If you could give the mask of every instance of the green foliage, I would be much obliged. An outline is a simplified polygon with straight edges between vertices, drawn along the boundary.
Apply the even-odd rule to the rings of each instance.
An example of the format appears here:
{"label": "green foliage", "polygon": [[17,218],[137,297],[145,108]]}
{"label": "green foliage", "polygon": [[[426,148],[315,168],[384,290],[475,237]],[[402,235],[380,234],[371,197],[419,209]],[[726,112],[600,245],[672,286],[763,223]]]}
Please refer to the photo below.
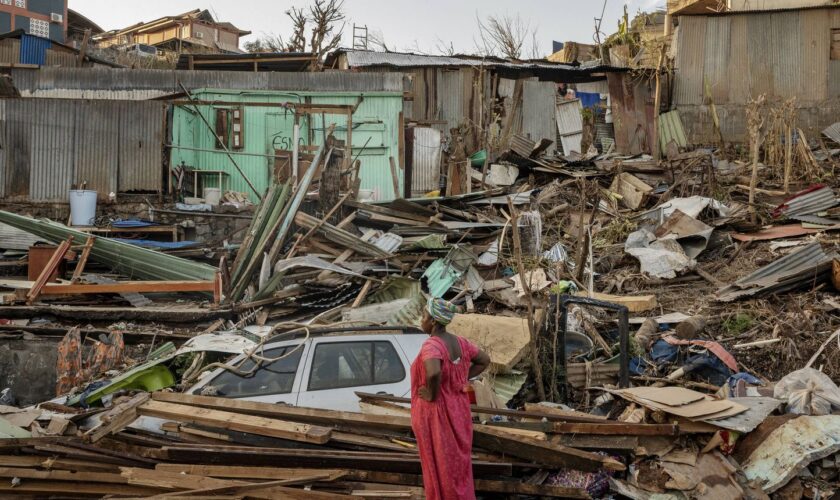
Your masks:
{"label": "green foliage", "polygon": [[723,327],[729,335],[737,335],[745,332],[750,329],[753,324],[753,320],[752,316],[746,313],[739,313],[723,321]]}

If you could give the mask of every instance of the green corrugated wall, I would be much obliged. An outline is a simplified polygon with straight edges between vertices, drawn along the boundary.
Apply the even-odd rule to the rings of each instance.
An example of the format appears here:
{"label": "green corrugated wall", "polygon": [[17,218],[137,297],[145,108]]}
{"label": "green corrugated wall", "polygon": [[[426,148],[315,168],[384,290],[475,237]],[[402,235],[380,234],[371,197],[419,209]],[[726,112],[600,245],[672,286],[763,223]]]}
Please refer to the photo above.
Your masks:
{"label": "green corrugated wall", "polygon": [[[399,152],[399,114],[403,107],[403,95],[397,92],[347,93],[209,90],[203,89],[192,92],[198,101],[235,103],[244,106],[244,149],[232,153],[234,158],[261,194],[267,189],[273,170],[273,158],[254,156],[239,153],[274,155],[274,149],[291,149],[294,120],[294,110],[282,107],[284,103],[337,104],[354,105],[363,98],[353,117],[353,157],[360,154],[362,189],[372,189],[377,200],[392,200],[394,196],[389,157],[393,156],[401,167]],[[222,170],[228,173],[225,189],[248,193],[253,201],[257,200],[244,180],[222,150],[215,150],[214,132],[208,129],[191,105],[177,105],[173,111],[171,165],[185,164],[203,170]],[[304,144],[318,145],[323,141],[325,126],[336,123],[335,137],[346,140],[346,119],[344,115],[319,115],[301,119],[301,137]],[[211,125],[215,124],[214,106],[204,104],[196,106]],[[205,175],[206,187],[217,186],[216,177]],[[248,102],[277,103],[278,107],[264,106],[248,106]],[[403,170],[398,168],[401,190],[403,185]],[[182,148],[188,148],[213,151],[194,151]],[[368,146],[362,149],[369,138]]]}

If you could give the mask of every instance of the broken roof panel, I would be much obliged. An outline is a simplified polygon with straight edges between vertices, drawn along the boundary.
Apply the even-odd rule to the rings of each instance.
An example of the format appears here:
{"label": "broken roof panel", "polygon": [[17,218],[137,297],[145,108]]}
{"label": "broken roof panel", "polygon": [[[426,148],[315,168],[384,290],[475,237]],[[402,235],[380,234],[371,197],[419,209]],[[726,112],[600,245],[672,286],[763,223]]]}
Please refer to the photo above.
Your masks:
{"label": "broken roof panel", "polygon": [[718,300],[727,302],[741,298],[791,290],[808,283],[817,283],[827,277],[827,271],[831,268],[832,262],[839,255],[835,252],[826,253],[819,243],[812,243],[799,250],[781,258],[757,270],[751,274],[718,291]]}
{"label": "broken roof panel", "polygon": [[797,219],[802,216],[811,215],[827,210],[837,205],[838,200],[830,186],[822,185],[815,185],[797,194],[786,200],[778,207],[774,211],[772,215],[777,218],[783,216],[790,218]]}

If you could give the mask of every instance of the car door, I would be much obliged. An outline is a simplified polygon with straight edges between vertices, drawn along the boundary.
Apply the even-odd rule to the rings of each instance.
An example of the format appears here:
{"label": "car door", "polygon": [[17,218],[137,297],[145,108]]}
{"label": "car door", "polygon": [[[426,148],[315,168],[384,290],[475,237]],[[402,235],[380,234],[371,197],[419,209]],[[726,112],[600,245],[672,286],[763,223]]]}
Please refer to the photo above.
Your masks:
{"label": "car door", "polygon": [[304,343],[269,348],[256,354],[263,359],[258,368],[254,369],[259,359],[255,357],[234,365],[237,371],[223,369],[216,374],[206,383],[190,391],[193,394],[200,394],[270,403],[296,404],[301,381],[301,360],[306,359],[308,345]]}
{"label": "car door", "polygon": [[323,338],[314,340],[309,351],[297,406],[359,412],[357,392],[396,394],[405,394],[405,386],[410,386],[408,369],[404,359],[391,336],[378,336],[359,338]]}

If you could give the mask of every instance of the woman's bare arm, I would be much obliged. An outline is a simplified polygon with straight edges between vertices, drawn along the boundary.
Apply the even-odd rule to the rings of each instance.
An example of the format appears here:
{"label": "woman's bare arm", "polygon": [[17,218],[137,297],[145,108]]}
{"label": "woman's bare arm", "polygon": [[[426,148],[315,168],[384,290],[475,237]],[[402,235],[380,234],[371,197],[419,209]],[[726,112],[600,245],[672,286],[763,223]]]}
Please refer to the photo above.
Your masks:
{"label": "woman's bare arm", "polygon": [[489,367],[491,360],[488,354],[483,351],[479,350],[475,357],[471,360],[472,364],[469,371],[468,378],[471,379],[476,377],[485,371]]}
{"label": "woman's bare arm", "polygon": [[436,400],[440,390],[441,384],[441,359],[429,359],[424,362],[426,377],[425,385],[426,391],[421,390],[420,395],[422,397],[428,401],[432,402]]}

